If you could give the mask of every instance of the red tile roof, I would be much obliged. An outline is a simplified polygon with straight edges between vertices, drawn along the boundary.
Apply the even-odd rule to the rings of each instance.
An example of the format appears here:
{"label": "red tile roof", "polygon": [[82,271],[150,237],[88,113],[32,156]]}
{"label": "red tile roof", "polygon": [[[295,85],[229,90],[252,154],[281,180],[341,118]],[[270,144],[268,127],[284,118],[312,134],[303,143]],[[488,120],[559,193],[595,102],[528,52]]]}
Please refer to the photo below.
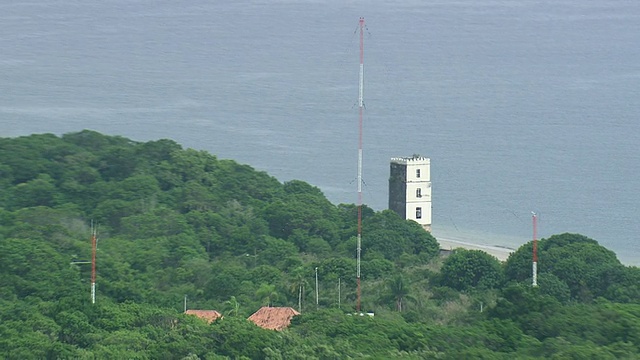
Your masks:
{"label": "red tile roof", "polygon": [[263,307],[252,315],[247,319],[253,322],[258,326],[266,329],[277,330],[282,330],[289,326],[292,318],[300,313],[290,307]]}
{"label": "red tile roof", "polygon": [[222,315],[218,312],[214,310],[188,310],[184,313],[190,315],[194,315],[208,322],[209,323],[211,323],[217,319],[222,317]]}

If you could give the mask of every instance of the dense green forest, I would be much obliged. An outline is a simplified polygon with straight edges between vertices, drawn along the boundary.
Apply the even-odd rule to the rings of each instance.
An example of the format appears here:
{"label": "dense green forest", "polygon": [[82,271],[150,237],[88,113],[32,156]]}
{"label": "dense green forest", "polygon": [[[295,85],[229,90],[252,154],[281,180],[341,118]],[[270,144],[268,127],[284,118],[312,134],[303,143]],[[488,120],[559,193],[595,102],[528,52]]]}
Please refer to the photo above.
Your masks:
{"label": "dense green forest", "polygon": [[[414,222],[401,219],[394,212],[363,208],[362,309],[375,317],[354,315],[356,298],[355,269],[356,205],[330,203],[318,188],[299,180],[282,183],[265,173],[206,152],[187,149],[170,140],[139,142],[86,130],[63,135],[42,134],[16,138],[0,138],[0,357],[8,359],[393,359],[636,359],[640,357],[640,268],[621,265],[614,253],[581,234],[559,234],[539,241],[539,287],[531,288],[530,243],[522,245],[504,264],[482,251],[456,250],[449,257],[440,256],[436,239]],[[245,319],[263,305],[290,306],[302,312],[285,331],[264,330]],[[95,305],[90,300],[91,257],[90,224],[93,220],[98,230],[97,295]],[[216,309],[225,316],[211,324],[183,313],[185,295],[190,309]],[[315,268],[319,283],[318,306],[315,297]]]}

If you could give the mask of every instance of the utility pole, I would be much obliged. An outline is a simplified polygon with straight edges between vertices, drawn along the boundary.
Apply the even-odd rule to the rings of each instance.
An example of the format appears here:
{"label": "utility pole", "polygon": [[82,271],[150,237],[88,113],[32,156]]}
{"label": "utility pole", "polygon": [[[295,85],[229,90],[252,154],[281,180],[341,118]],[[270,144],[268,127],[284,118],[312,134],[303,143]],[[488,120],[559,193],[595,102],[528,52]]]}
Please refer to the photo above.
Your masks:
{"label": "utility pole", "polygon": [[315,281],[316,299],[316,306],[318,309],[319,305],[319,297],[318,280],[318,267],[315,267]]}
{"label": "utility pole", "polygon": [[338,283],[338,304],[339,310],[341,307],[341,279],[339,276]]}

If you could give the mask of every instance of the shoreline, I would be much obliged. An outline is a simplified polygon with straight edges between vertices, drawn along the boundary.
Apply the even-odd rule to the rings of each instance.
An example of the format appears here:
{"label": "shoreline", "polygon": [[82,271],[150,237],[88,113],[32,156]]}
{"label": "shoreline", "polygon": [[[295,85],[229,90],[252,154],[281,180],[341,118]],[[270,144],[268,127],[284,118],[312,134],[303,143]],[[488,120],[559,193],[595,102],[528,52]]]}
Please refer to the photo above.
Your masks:
{"label": "shoreline", "polygon": [[453,250],[458,248],[462,248],[468,250],[480,250],[485,252],[495,257],[502,262],[506,261],[510,254],[517,250],[508,247],[497,245],[486,245],[450,239],[444,238],[436,238],[436,239],[440,245],[440,250]]}

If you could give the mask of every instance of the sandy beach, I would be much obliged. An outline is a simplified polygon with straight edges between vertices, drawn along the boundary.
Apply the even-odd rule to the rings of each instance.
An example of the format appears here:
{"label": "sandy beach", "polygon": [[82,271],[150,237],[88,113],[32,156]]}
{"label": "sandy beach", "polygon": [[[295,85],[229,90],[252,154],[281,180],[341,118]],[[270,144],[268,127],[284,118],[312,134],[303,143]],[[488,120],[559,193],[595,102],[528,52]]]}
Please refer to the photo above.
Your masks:
{"label": "sandy beach", "polygon": [[475,244],[473,243],[449,239],[443,238],[437,238],[441,249],[446,250],[452,250],[458,248],[462,248],[470,250],[481,250],[486,252],[491,255],[496,257],[501,261],[506,261],[510,254],[516,250],[513,249],[492,245]]}

